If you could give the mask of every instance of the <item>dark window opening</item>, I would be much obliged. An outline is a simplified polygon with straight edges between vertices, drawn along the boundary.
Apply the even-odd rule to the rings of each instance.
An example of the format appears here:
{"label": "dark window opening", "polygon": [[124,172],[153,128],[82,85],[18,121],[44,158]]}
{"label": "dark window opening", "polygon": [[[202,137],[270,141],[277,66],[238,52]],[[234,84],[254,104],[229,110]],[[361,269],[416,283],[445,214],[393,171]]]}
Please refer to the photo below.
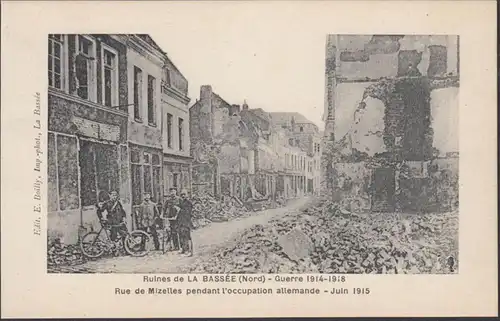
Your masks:
{"label": "dark window opening", "polygon": [[173,118],[172,114],[167,114],[167,144],[168,148],[172,148],[172,122]]}
{"label": "dark window opening", "polygon": [[181,118],[179,118],[179,124],[178,122],[179,129],[178,127],[179,135],[179,150],[181,150],[181,152],[184,148],[183,144],[184,140],[183,141],[184,135],[184,120]]}
{"label": "dark window opening", "polygon": [[141,96],[142,88],[142,72],[140,68],[136,67],[134,67],[134,119],[138,121],[141,121],[142,117],[141,116],[141,100],[142,94]]}
{"label": "dark window opening", "polygon": [[99,201],[104,201],[111,191],[115,191],[119,192],[119,168],[117,160],[118,156],[116,146],[95,143],[83,140],[80,140],[80,147],[81,190],[82,206],[88,206],[94,205]]}
{"label": "dark window opening", "polygon": [[156,79],[148,74],[148,122],[149,124],[154,126],[156,125],[155,104]]}

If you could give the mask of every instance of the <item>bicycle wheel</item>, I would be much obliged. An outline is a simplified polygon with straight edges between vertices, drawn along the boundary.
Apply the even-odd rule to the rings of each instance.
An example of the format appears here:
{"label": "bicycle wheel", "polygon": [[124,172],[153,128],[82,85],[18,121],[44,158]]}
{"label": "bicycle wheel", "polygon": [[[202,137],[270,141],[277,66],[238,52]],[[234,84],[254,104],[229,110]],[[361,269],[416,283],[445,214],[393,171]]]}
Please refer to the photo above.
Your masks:
{"label": "bicycle wheel", "polygon": [[125,238],[123,242],[124,248],[126,252],[132,256],[140,257],[141,256],[145,256],[150,250],[149,244],[151,240],[151,236],[147,233],[140,230],[136,230],[131,232]]}
{"label": "bicycle wheel", "polygon": [[92,258],[96,258],[100,257],[104,253],[106,246],[106,242],[99,237],[99,233],[95,232],[89,232],[82,237],[80,243],[80,247],[83,254],[87,257]]}

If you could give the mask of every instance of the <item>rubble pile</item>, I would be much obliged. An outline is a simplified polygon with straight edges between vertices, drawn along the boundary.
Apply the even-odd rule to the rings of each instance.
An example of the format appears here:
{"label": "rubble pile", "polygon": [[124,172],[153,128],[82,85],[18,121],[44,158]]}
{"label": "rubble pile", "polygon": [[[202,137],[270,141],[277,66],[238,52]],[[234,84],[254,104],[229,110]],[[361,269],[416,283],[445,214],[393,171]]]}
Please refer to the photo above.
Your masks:
{"label": "rubble pile", "polygon": [[242,202],[242,201],[235,197],[225,196],[220,200],[218,200],[212,196],[206,193],[193,196],[193,223],[196,229],[207,225],[213,222],[219,222],[228,221],[237,218],[248,217],[253,211],[274,208],[282,206],[281,203],[275,202],[268,200],[259,203],[259,208],[252,207],[250,204]]}
{"label": "rubble pile", "polygon": [[458,212],[412,215],[405,215],[393,213],[369,214],[360,214],[350,213],[335,203],[324,202],[317,206],[310,207],[299,214],[293,213],[271,222],[267,227],[258,225],[246,232],[236,244],[217,253],[207,262],[200,263],[192,268],[193,272],[218,273],[299,273],[310,272],[329,273],[416,274],[421,273],[428,274],[451,273],[458,271]]}
{"label": "rubble pile", "polygon": [[[90,260],[81,252],[80,243],[72,244],[66,244],[62,243],[60,239],[56,238],[55,239],[49,240],[47,246],[47,267],[66,266],[72,266],[82,264]],[[111,245],[103,243],[97,243],[97,245],[101,245],[104,249],[103,256],[117,256],[126,255],[125,251],[122,246],[118,247],[114,247]]]}
{"label": "rubble pile", "polygon": [[86,258],[82,253],[79,244],[73,244],[69,245],[63,244],[60,239],[48,240],[47,249],[47,263],[48,267],[64,265],[62,266],[76,265],[84,263],[88,260]]}

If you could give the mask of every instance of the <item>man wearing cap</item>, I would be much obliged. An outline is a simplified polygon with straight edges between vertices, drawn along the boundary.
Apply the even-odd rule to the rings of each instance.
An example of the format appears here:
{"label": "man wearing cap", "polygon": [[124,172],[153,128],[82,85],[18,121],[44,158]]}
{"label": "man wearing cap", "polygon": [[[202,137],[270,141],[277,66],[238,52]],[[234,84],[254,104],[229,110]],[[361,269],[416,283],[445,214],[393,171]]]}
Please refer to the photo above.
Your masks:
{"label": "man wearing cap", "polygon": [[180,211],[178,217],[178,224],[181,254],[185,254],[189,256],[193,256],[193,247],[191,237],[191,231],[193,227],[192,218],[192,210],[193,206],[191,201],[188,198],[188,194],[186,190],[182,190],[181,193],[180,207]]}
{"label": "man wearing cap", "polygon": [[163,215],[166,219],[166,223],[170,230],[173,249],[175,251],[179,250],[179,241],[178,228],[178,224],[177,220],[180,209],[180,199],[177,195],[177,188],[170,188],[170,193],[165,202],[163,208]]}
{"label": "man wearing cap", "polygon": [[[144,199],[136,212],[136,223],[138,228],[142,230],[151,234],[154,242],[155,250],[159,250],[160,246],[156,226],[157,218],[159,217],[159,213],[157,207],[155,203],[151,201],[151,193],[144,193]],[[142,246],[144,247],[145,243],[145,239],[142,240]]]}
{"label": "man wearing cap", "polygon": [[[123,224],[126,216],[126,214],[120,201],[119,200],[118,192],[112,191],[109,196],[110,196],[109,200],[105,202],[99,202],[97,205],[97,215],[101,222],[111,225],[110,232],[110,237],[112,241],[116,241],[119,233],[123,238],[127,232],[126,226],[127,225]],[[105,220],[102,214],[105,210],[107,213]]]}

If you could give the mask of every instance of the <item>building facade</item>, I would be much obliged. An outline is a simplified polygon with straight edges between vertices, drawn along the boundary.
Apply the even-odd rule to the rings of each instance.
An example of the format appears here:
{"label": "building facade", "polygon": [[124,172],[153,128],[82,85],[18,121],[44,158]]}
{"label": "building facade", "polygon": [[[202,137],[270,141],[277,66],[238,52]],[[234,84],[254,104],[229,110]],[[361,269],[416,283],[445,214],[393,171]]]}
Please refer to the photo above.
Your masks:
{"label": "building facade", "polygon": [[[245,101],[242,106],[228,103],[212,91],[211,86],[202,86],[199,100],[190,108],[192,144],[192,154],[195,159],[193,166],[193,189],[216,195],[230,195],[237,196],[243,200],[280,197],[289,198],[312,194],[320,189],[314,184],[319,184],[319,134],[316,126],[304,118],[302,132],[298,128],[296,133],[289,129],[283,128],[279,122],[275,123],[273,113],[269,113],[260,108],[250,109]],[[312,167],[317,157],[317,167]],[[307,127],[307,133],[303,131]],[[289,117],[289,121],[294,117]]]}
{"label": "building facade", "polygon": [[458,205],[458,101],[459,79],[459,38],[455,36],[425,36],[381,35],[349,36],[329,35],[326,48],[325,136],[335,140],[335,166],[338,182],[337,189],[345,198],[352,197],[357,208],[368,211],[397,211],[416,212],[450,210]]}
{"label": "building facade", "polygon": [[83,231],[96,220],[95,205],[105,198],[110,189],[118,191],[125,206],[130,204],[127,167],[128,163],[127,129],[128,125],[127,108],[128,101],[127,82],[127,47],[109,35],[71,35],[51,34],[48,39],[48,167],[48,214],[49,236],[61,238],[69,242],[74,242]]}
{"label": "building facade", "polygon": [[[161,83],[164,60],[163,52],[147,42],[145,36],[139,35],[125,35],[122,40],[127,44],[127,52],[128,60],[127,64],[128,80],[128,141],[130,153],[129,162],[130,169],[131,199],[132,206],[131,213],[135,214],[137,207],[142,203],[144,193],[150,193],[154,202],[161,202],[162,196],[162,138],[161,117],[162,113],[161,96]],[[134,225],[133,215],[130,215],[130,225]]]}
{"label": "building facade", "polygon": [[192,183],[193,191],[208,193],[215,196],[220,196],[224,194],[230,194],[245,199],[249,198],[255,190],[253,183],[256,172],[256,156],[255,152],[259,137],[258,129],[250,123],[244,122],[240,106],[230,104],[213,92],[211,86],[202,86],[200,90],[200,98],[190,109],[190,120],[191,152],[194,159],[192,171]]}
{"label": "building facade", "polygon": [[[164,151],[163,117],[168,108],[163,102],[171,99],[183,101],[184,115],[187,115],[187,83],[178,95],[162,90],[166,71],[174,66],[158,45],[148,35],[49,35],[48,96],[48,223],[49,237],[56,237],[73,244],[82,234],[93,228],[97,228],[96,204],[107,199],[111,191],[117,191],[126,212],[129,225],[132,229],[134,208],[142,201],[144,192],[149,192],[155,201],[161,202],[164,190],[170,181],[164,179],[163,157],[170,154]],[[189,160],[189,152],[179,155],[182,161]],[[175,77],[184,79],[178,70],[174,68]],[[184,116],[184,126],[189,127],[189,118]],[[189,133],[184,132],[183,140],[189,142]]]}
{"label": "building facade", "polygon": [[301,158],[299,161],[302,177],[298,178],[299,184],[303,193],[319,195],[320,191],[321,167],[321,157],[322,147],[321,145],[322,135],[319,130],[318,126],[299,113],[291,112],[273,112],[271,114],[276,130],[283,129],[288,142],[288,146],[296,147],[295,153],[301,153]]}
{"label": "building facade", "polygon": [[190,152],[191,138],[190,140],[189,110],[188,83],[186,79],[168,58],[163,72],[162,83],[162,103],[163,157],[164,188],[162,193],[166,194],[170,188],[175,188],[179,192],[183,189],[191,192],[191,170],[192,158]]}

